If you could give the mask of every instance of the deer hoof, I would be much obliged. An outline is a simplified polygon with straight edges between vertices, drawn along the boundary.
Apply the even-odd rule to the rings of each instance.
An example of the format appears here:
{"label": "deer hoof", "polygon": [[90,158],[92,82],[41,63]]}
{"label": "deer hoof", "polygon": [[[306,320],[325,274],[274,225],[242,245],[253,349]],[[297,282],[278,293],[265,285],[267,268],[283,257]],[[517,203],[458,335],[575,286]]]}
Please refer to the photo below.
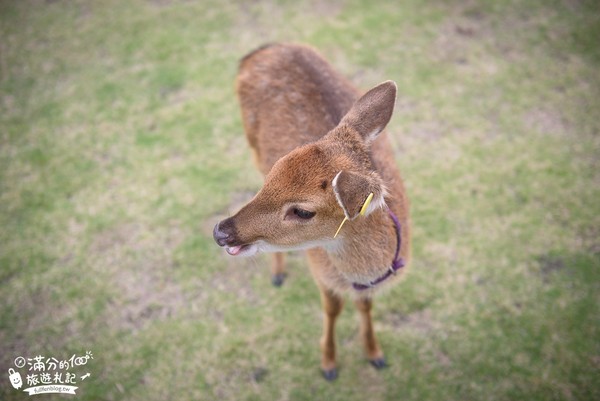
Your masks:
{"label": "deer hoof", "polygon": [[369,361],[371,365],[377,369],[378,370],[385,368],[388,366],[386,361],[385,358],[381,357],[381,358],[374,359]]}
{"label": "deer hoof", "polygon": [[338,376],[338,373],[336,368],[331,368],[333,369],[326,370],[322,370],[323,377],[328,381],[330,382],[336,380]]}
{"label": "deer hoof", "polygon": [[284,273],[280,273],[272,275],[271,281],[273,286],[277,287],[281,287],[285,280],[286,276],[286,274]]}

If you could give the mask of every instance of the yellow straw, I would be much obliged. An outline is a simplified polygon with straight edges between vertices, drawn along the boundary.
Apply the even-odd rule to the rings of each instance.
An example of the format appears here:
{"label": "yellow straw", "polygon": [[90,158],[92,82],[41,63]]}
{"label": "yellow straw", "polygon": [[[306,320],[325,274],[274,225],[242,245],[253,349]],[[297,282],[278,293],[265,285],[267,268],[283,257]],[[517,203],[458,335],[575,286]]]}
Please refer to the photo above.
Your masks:
{"label": "yellow straw", "polygon": [[344,219],[337,230],[333,238],[336,238],[342,227],[347,220],[348,220],[346,216]]}
{"label": "yellow straw", "polygon": [[[373,193],[370,193],[361,208],[360,213],[361,216],[364,216],[370,203],[371,203],[373,197]],[[338,228],[333,238],[336,238],[344,224],[348,219],[347,217],[344,217],[344,219]]]}
{"label": "yellow straw", "polygon": [[372,200],[374,194],[372,193],[370,193],[364,203],[360,211],[360,215],[363,216],[364,216],[366,212],[368,207]]}

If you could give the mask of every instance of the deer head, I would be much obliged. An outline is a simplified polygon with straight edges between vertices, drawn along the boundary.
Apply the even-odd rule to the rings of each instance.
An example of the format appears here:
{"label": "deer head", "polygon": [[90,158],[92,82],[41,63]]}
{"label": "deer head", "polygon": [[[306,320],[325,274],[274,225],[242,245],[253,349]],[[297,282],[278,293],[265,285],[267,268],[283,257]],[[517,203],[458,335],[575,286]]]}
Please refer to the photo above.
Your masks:
{"label": "deer head", "polygon": [[370,145],[386,126],[392,116],[396,94],[396,84],[390,80],[371,89],[356,102],[336,127],[319,140],[297,148],[276,162],[266,177],[263,187],[254,198],[233,216],[221,221],[215,226],[213,234],[215,241],[231,255],[252,255],[260,251],[271,252],[309,248],[319,246],[327,248],[338,246],[344,235],[333,239],[337,229],[345,218],[351,221],[357,218],[367,197],[373,192],[373,199],[365,211],[366,216],[385,205],[386,190],[381,178],[375,170],[370,157]]}

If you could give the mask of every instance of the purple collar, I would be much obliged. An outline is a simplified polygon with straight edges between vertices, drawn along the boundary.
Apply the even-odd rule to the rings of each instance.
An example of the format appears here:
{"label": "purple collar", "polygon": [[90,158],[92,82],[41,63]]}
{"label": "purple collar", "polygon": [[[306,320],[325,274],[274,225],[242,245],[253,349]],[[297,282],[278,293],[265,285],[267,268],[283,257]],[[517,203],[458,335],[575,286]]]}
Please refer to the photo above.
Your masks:
{"label": "purple collar", "polygon": [[358,291],[362,291],[371,288],[387,279],[392,275],[395,275],[397,271],[406,265],[402,257],[399,256],[401,245],[401,225],[396,215],[388,207],[388,212],[390,217],[394,223],[396,234],[396,249],[394,259],[391,265],[385,274],[367,284],[351,283],[353,288]]}

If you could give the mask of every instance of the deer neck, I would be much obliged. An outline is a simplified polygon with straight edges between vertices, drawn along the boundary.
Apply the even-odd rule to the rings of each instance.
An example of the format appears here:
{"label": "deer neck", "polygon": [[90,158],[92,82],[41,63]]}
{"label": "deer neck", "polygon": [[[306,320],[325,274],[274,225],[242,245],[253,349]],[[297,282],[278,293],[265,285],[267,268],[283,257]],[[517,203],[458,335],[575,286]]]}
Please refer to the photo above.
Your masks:
{"label": "deer neck", "polygon": [[340,240],[337,247],[329,251],[329,255],[337,271],[347,279],[353,282],[367,282],[379,276],[389,268],[394,258],[397,244],[396,233],[393,222],[386,209],[380,209],[365,217],[359,217],[347,223],[340,234]]}

